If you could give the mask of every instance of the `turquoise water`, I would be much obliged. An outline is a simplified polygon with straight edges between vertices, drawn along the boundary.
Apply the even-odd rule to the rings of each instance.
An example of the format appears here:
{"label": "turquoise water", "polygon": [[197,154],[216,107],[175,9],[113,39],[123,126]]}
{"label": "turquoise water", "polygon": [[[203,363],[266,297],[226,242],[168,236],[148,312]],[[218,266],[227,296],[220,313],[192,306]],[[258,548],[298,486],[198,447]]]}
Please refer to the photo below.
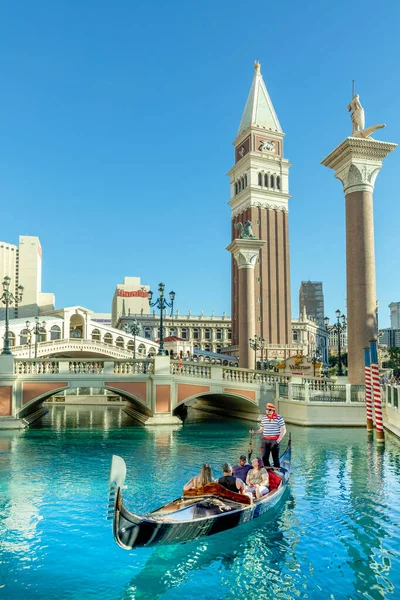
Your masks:
{"label": "turquoise water", "polygon": [[203,462],[211,462],[217,475],[219,465],[227,459],[231,460],[247,449],[248,425],[238,422],[197,423],[179,428],[168,427],[148,429],[135,425],[119,408],[55,407],[36,427],[26,431],[0,433],[0,598],[56,600],[203,599],[284,599],[289,598],[330,599],[379,599],[400,598],[400,441],[388,435],[384,454],[378,452],[363,429],[314,429],[289,426],[294,441],[291,483],[283,504],[273,515],[216,536],[184,545],[124,551],[113,542],[110,522],[105,520],[110,460],[113,452],[125,458],[128,469],[125,503],[135,512],[148,511],[179,495],[183,484],[197,471]]}

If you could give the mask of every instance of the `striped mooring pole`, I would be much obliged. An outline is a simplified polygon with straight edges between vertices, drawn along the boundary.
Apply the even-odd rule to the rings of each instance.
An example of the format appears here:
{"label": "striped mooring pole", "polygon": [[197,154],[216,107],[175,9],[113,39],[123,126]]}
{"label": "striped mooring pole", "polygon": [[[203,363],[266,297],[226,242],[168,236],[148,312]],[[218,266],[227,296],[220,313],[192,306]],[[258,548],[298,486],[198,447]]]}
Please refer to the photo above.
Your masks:
{"label": "striped mooring pole", "polygon": [[380,389],[379,372],[378,360],[377,341],[375,339],[370,341],[371,363],[370,367],[372,383],[374,402],[376,433],[376,439],[377,443],[384,443],[384,434],[382,412],[381,393]]}
{"label": "striped mooring pole", "polygon": [[373,432],[373,426],[372,403],[372,392],[371,367],[370,350],[369,346],[364,348],[365,370],[365,389],[366,405],[367,431],[371,433]]}

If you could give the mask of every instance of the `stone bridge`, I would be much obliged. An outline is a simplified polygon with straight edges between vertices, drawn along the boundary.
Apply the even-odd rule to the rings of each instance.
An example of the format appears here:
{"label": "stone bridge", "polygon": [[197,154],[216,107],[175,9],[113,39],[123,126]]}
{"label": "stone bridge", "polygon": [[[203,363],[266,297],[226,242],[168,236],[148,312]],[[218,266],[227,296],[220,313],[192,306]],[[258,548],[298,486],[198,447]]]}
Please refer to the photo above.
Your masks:
{"label": "stone bridge", "polygon": [[181,361],[174,361],[167,357],[156,356],[152,359],[141,359],[131,360],[92,358],[81,359],[77,358],[20,359],[10,355],[0,355],[0,427],[24,427],[44,413],[43,403],[53,395],[64,390],[86,387],[105,388],[127,400],[125,411],[145,425],[179,423],[190,406],[201,411],[255,421],[260,413],[260,405],[274,399],[277,382],[286,383],[287,377],[244,369]]}

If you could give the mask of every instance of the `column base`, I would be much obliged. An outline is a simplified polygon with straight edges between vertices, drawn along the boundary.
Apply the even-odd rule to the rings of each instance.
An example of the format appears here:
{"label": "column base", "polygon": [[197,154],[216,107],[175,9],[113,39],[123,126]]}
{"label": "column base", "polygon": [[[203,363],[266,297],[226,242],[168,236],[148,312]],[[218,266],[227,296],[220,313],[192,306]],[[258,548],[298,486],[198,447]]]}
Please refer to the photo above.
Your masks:
{"label": "column base", "polygon": [[383,430],[377,430],[376,433],[376,442],[382,444],[384,444],[385,443],[385,439],[384,432]]}
{"label": "column base", "polygon": [[182,421],[178,417],[168,414],[157,414],[148,418],[145,423],[145,426],[149,426],[170,425],[182,425]]}
{"label": "column base", "polygon": [[367,431],[372,433],[374,428],[373,421],[368,419],[367,420]]}

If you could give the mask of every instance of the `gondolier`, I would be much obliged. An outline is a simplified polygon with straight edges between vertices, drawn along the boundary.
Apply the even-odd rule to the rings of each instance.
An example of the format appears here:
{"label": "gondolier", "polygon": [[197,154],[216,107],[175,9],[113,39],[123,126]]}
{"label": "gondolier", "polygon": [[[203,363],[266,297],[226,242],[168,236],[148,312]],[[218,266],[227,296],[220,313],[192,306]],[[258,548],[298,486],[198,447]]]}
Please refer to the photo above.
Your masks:
{"label": "gondolier", "polygon": [[266,467],[270,467],[269,457],[271,452],[274,465],[274,467],[278,468],[280,467],[279,454],[279,444],[286,433],[286,428],[284,420],[276,411],[276,407],[272,404],[268,403],[266,406],[266,415],[261,420],[261,427],[256,431],[250,430],[250,433],[262,433],[261,446],[262,458],[263,462]]}

